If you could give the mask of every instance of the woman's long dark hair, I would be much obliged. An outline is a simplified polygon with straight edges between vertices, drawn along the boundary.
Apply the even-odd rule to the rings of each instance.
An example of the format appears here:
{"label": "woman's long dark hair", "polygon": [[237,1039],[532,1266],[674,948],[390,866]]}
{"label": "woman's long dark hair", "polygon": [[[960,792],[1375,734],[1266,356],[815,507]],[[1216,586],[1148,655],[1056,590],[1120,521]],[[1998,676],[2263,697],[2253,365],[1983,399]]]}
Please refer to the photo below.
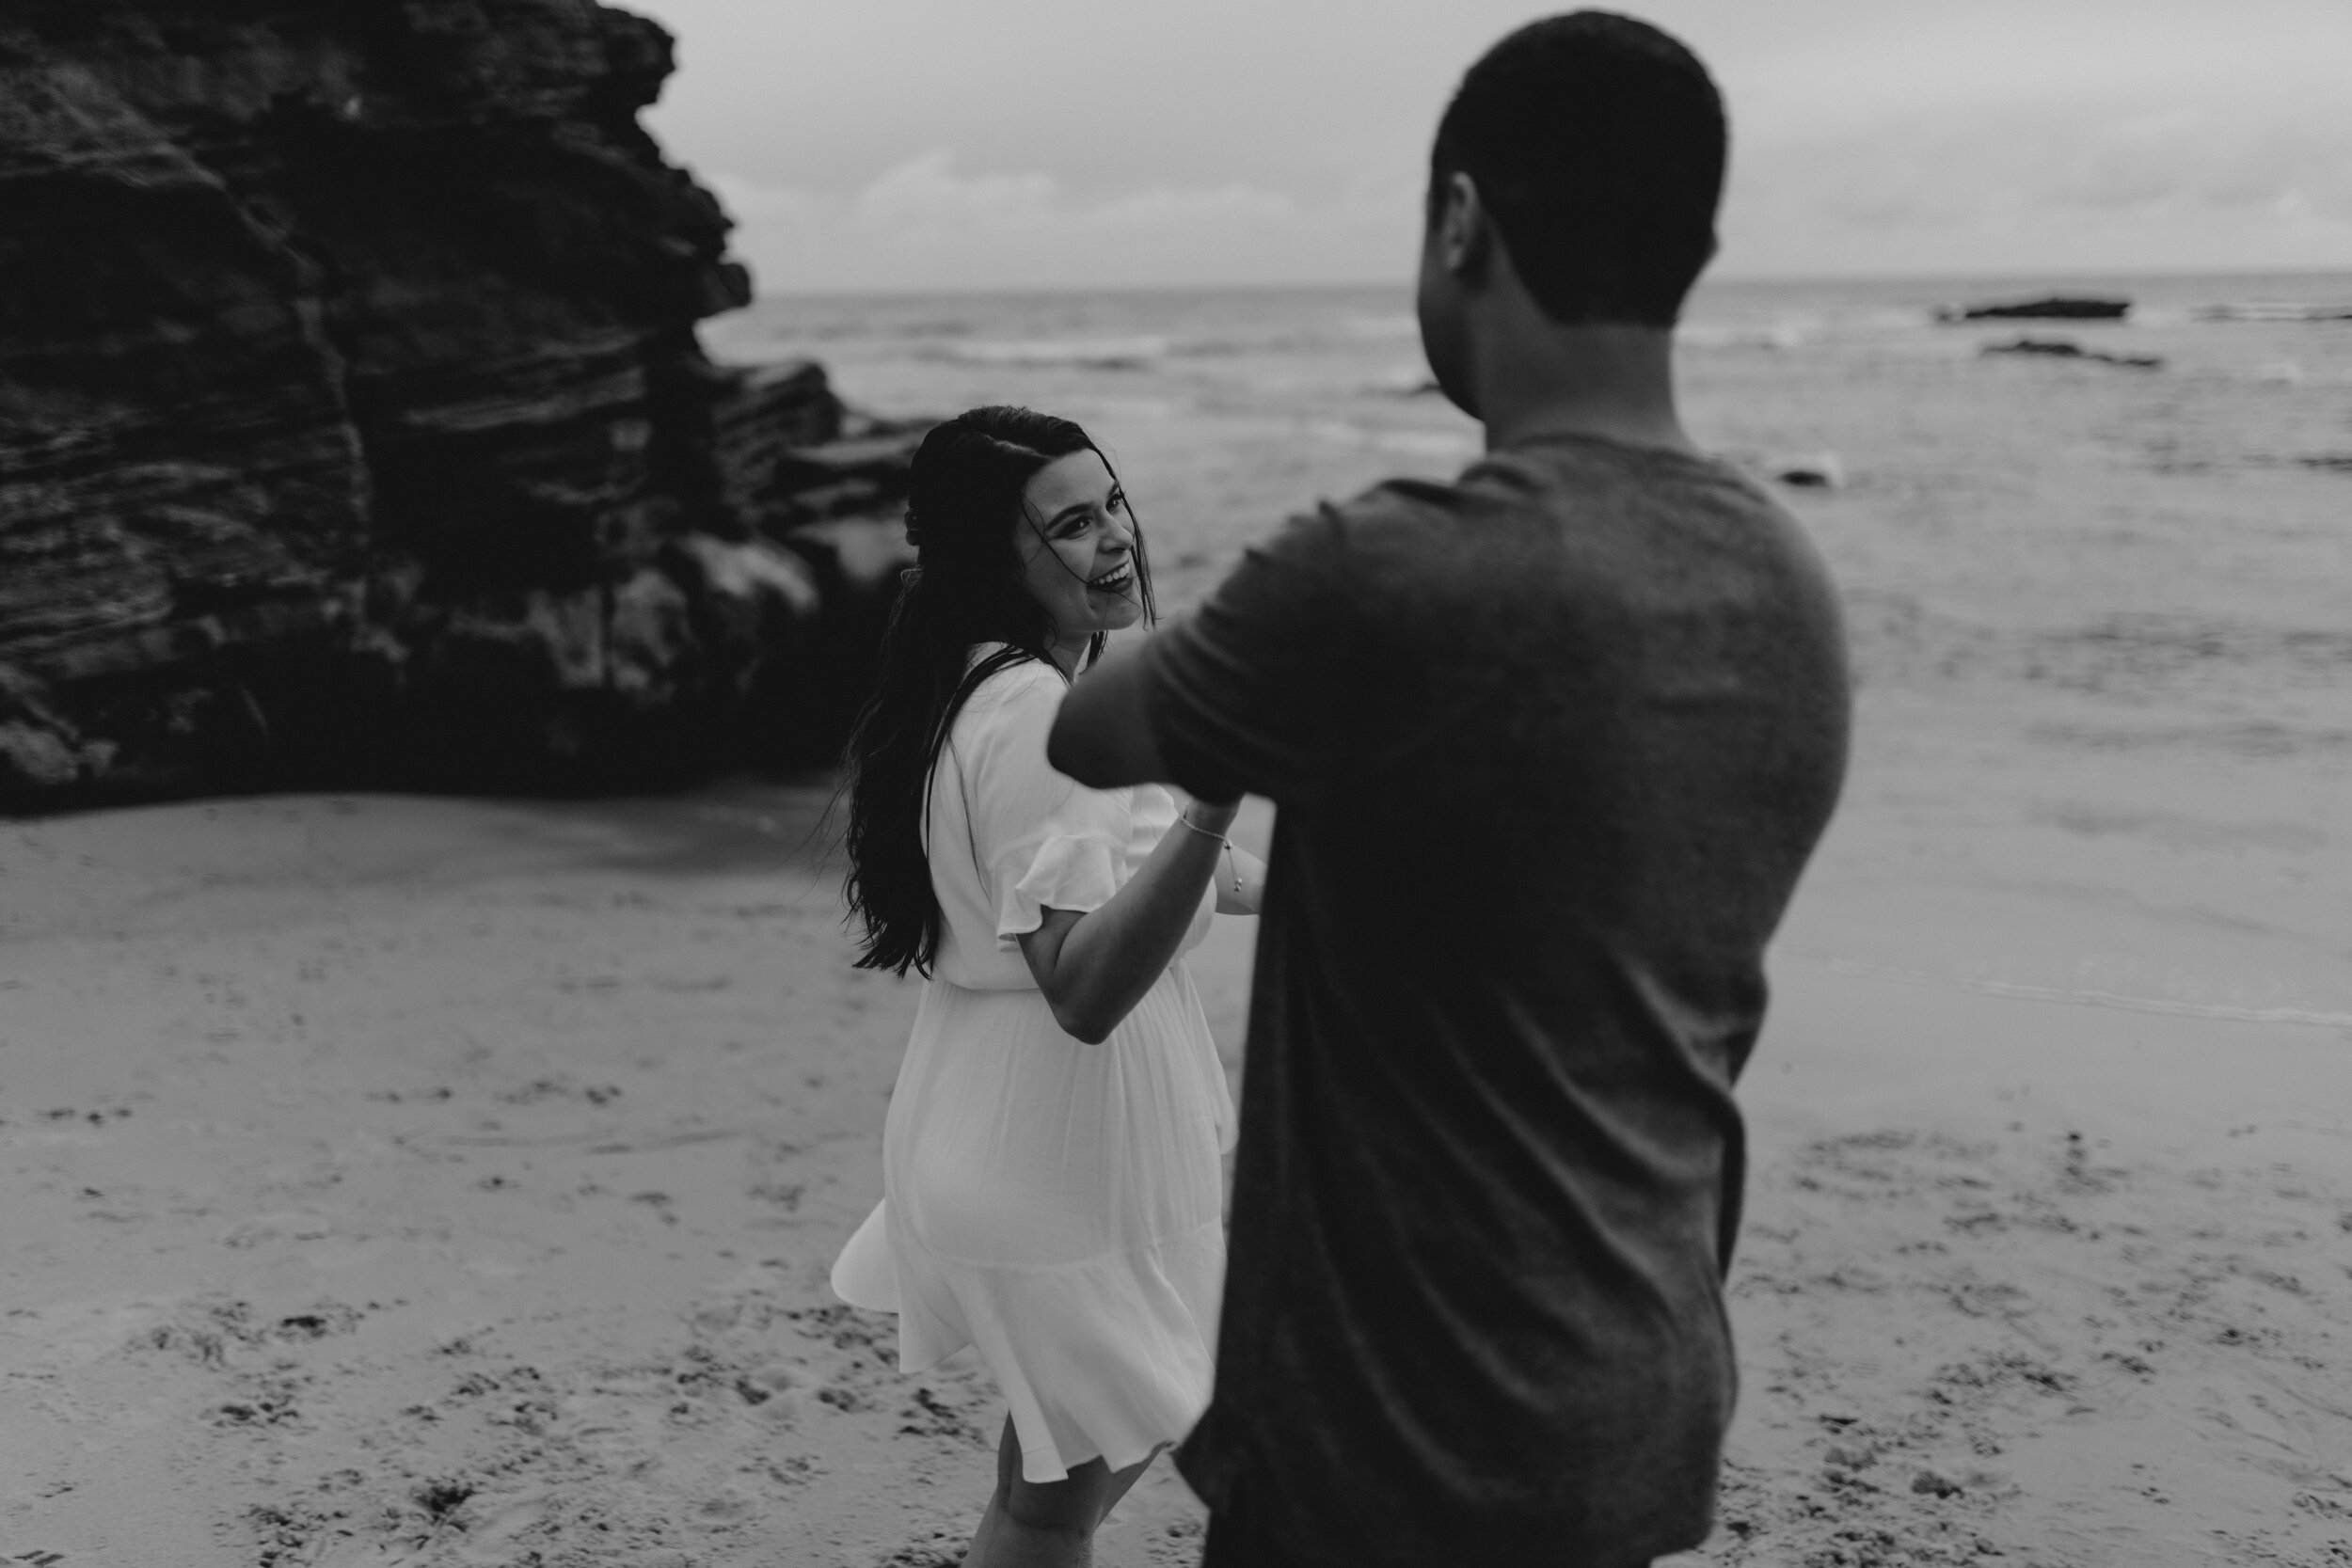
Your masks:
{"label": "woman's long dark hair", "polygon": [[[879,683],[849,741],[848,903],[864,928],[858,967],[930,974],[941,937],[942,918],[922,840],[931,775],[956,715],[971,692],[993,674],[1026,659],[1051,663],[1056,626],[1025,583],[1015,528],[1027,516],[1025,490],[1035,474],[1057,458],[1099,449],[1075,422],[1019,407],[992,405],[971,410],[930,430],[913,459],[906,530],[918,562],[906,572],[884,635]],[[1140,528],[1133,545],[1136,576],[1147,620],[1156,615]],[[985,641],[1007,645],[974,663],[970,652]],[[1099,632],[1089,642],[1088,662],[1099,656],[1104,640]]]}

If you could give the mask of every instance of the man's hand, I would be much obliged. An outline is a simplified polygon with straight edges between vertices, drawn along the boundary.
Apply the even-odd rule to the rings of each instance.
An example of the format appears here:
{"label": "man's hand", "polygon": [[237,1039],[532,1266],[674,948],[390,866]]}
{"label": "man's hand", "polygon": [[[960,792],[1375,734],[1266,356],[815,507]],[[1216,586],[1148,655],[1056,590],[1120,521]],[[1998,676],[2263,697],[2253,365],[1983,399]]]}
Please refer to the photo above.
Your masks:
{"label": "man's hand", "polygon": [[1057,770],[1090,787],[1105,789],[1143,783],[1171,782],[1147,716],[1148,675],[1140,644],[1113,651],[1074,683],[1062,704],[1048,738],[1047,759]]}

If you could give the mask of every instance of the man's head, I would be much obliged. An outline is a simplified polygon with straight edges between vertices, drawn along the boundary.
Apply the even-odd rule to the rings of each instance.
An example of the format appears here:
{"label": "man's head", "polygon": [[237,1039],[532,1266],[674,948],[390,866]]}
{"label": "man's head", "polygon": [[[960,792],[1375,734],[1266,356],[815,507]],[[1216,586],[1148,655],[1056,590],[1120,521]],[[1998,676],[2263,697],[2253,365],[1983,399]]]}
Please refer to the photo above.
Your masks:
{"label": "man's head", "polygon": [[1421,309],[1435,362],[1463,302],[1454,294],[1481,288],[1487,277],[1480,245],[1499,238],[1511,268],[1544,317],[1560,325],[1627,325],[1662,329],[1673,326],[1685,295],[1715,249],[1714,220],[1724,178],[1728,135],[1722,100],[1701,62],[1677,40],[1645,23],[1591,9],[1533,23],[1507,36],[1470,67],[1441,119],[1433,149]]}

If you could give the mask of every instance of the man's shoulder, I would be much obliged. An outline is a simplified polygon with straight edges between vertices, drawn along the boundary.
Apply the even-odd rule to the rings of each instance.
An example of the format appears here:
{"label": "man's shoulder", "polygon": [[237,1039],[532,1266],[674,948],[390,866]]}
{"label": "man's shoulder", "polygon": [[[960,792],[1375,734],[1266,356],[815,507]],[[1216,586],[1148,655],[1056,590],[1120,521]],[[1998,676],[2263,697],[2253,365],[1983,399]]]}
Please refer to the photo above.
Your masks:
{"label": "man's shoulder", "polygon": [[1482,453],[1452,479],[1397,478],[1379,483],[1343,501],[1327,504],[1293,526],[1313,525],[1333,543],[1371,546],[1454,545],[1460,542],[1459,523],[1520,519],[1548,522],[1613,506],[1631,489],[1665,499],[1692,484],[1736,492],[1740,500],[1771,506],[1770,498],[1711,460],[1676,457],[1652,474],[1641,461],[1628,466],[1614,443],[1595,443],[1597,452],[1500,449]]}
{"label": "man's shoulder", "polygon": [[1458,537],[1457,526],[1468,515],[1490,504],[1458,482],[1414,478],[1386,480],[1343,499],[1320,501],[1312,510],[1295,515],[1260,548],[1292,565],[1316,567],[1351,576],[1401,566],[1408,570],[1414,558],[1444,547]]}
{"label": "man's shoulder", "polygon": [[1376,483],[1342,501],[1323,503],[1313,515],[1337,532],[1367,535],[1396,534],[1408,536],[1418,531],[1444,525],[1469,507],[1481,504],[1477,494],[1465,483],[1479,467],[1475,465],[1461,477],[1451,481],[1423,478],[1392,478]]}
{"label": "man's shoulder", "polygon": [[1462,472],[1458,484],[1463,493],[1491,504],[1523,504],[1544,507],[1651,503],[1677,506],[1700,502],[1776,510],[1772,495],[1733,464],[1701,451],[1572,433],[1549,433],[1487,451]]}

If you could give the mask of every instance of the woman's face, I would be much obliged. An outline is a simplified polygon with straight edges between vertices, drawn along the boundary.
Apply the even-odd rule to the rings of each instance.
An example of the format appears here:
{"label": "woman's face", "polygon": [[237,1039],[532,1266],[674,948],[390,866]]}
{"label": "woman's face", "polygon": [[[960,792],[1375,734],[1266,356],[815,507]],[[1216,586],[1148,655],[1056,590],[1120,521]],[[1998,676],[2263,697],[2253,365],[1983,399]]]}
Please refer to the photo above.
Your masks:
{"label": "woman's face", "polygon": [[1054,460],[1031,478],[1025,490],[1026,515],[1015,520],[1015,546],[1028,591],[1050,614],[1059,641],[1074,644],[1094,634],[1129,627],[1142,616],[1142,606],[1135,562],[1136,529],[1125,497],[1099,454],[1089,449]]}

